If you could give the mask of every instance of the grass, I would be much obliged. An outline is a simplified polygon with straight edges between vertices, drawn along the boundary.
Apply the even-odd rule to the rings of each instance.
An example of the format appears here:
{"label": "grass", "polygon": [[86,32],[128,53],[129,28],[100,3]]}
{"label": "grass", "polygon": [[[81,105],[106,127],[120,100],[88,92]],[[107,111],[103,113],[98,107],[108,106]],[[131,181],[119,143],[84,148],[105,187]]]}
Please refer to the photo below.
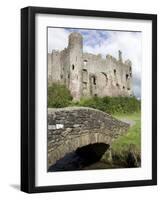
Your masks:
{"label": "grass", "polygon": [[95,163],[95,164],[88,167],[85,169],[106,169],[123,168],[127,168],[140,167],[141,165],[141,154],[140,156],[141,148],[141,115],[140,111],[135,113],[129,114],[122,114],[112,115],[119,120],[124,119],[135,122],[133,126],[130,127],[127,133],[119,137],[115,140],[113,142],[111,147],[111,151],[107,151],[103,156],[101,159],[101,162]]}
{"label": "grass", "polygon": [[135,145],[136,150],[139,151],[141,150],[141,113],[139,112],[137,113],[136,113],[125,115],[126,114],[121,115],[117,115],[113,116],[116,117],[118,119],[127,119],[135,121],[135,124],[131,127],[130,127],[128,131],[125,135],[121,136],[113,142],[112,147],[113,150],[119,152],[123,150],[124,150],[128,149],[130,144]]}

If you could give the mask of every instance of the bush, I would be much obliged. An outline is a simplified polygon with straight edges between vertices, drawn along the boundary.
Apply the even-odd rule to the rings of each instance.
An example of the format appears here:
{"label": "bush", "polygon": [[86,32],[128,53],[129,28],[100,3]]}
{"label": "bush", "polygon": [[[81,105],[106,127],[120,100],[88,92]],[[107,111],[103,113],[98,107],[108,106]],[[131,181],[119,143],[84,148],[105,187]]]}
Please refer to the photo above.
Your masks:
{"label": "bush", "polygon": [[50,86],[48,86],[48,107],[59,108],[63,107],[67,107],[70,103],[72,101],[72,97],[69,90],[66,87],[66,86],[54,83]]}
{"label": "bush", "polygon": [[82,100],[76,102],[72,101],[72,97],[69,90],[67,89],[65,85],[62,85],[54,83],[52,85],[48,87],[48,107],[61,108],[61,107],[74,106],[78,106],[89,107],[97,109],[111,114],[116,114],[118,113],[123,114],[132,113],[140,111],[141,104],[139,100],[138,100],[134,97],[101,97],[97,97],[80,99]]}
{"label": "bush", "polygon": [[75,103],[75,105],[79,106],[90,107],[101,110],[108,113],[112,114],[123,113],[132,113],[140,111],[140,107],[141,105],[139,100],[138,100],[134,97],[101,97],[103,98],[97,97],[92,97],[94,98],[85,99],[81,99],[80,102]]}

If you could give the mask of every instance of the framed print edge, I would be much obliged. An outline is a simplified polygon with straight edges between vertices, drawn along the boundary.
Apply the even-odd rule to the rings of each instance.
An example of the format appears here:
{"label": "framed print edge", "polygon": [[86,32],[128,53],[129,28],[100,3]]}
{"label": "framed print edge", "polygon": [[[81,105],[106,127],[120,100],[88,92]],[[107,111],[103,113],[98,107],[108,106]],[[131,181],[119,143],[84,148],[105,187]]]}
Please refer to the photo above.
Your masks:
{"label": "framed print edge", "polygon": [[153,15],[152,20],[152,179],[154,184],[157,185],[157,15]]}
{"label": "framed print edge", "polygon": [[[157,184],[157,16],[152,14],[128,13],[116,12],[84,10],[53,8],[31,7],[27,7],[22,9],[21,10],[21,190],[28,193],[62,191],[75,190],[96,189],[100,189],[122,187],[142,186],[155,185]],[[70,15],[79,16],[102,17],[120,18],[127,19],[147,19],[152,21],[152,179],[148,180],[124,181],[112,182],[92,183],[64,185],[50,186],[36,186],[35,183],[35,123],[36,120],[35,115],[35,74],[35,18],[36,13],[41,14],[51,14]]]}
{"label": "framed print edge", "polygon": [[34,33],[34,14],[30,8],[21,9],[21,190],[29,193],[34,191],[35,179],[35,155],[33,152],[35,151],[34,146],[35,148],[35,61],[34,54],[35,56],[34,43],[35,38]]}
{"label": "framed print edge", "polygon": [[21,190],[25,192],[28,192],[29,190],[29,182],[28,175],[29,177],[28,168],[28,122],[28,51],[28,9],[22,9],[21,12]]}

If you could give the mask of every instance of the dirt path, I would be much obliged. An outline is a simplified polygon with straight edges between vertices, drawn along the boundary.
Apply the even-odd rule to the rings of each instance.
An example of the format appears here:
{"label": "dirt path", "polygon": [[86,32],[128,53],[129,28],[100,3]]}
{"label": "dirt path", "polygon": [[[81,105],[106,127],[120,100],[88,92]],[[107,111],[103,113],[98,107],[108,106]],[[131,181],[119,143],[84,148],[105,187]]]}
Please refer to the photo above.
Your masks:
{"label": "dirt path", "polygon": [[124,118],[120,119],[120,120],[130,125],[131,128],[133,126],[137,123],[134,121],[129,119]]}

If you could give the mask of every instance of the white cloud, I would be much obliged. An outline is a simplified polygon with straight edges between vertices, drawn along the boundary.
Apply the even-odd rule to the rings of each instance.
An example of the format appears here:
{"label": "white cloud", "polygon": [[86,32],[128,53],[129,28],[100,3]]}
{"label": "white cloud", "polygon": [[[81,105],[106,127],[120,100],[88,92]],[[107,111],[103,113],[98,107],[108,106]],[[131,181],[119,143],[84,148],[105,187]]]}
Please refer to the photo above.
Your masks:
{"label": "white cloud", "polygon": [[48,52],[52,52],[53,49],[58,50],[63,50],[66,46],[67,48],[68,41],[68,37],[69,33],[63,28],[48,28]]}
{"label": "white cloud", "polygon": [[[78,29],[74,31],[82,32],[84,39],[84,46],[83,48],[84,52],[87,52],[95,54],[101,54],[104,56],[108,54],[109,54],[117,58],[118,56],[118,50],[122,51],[123,60],[130,59],[132,62],[133,76],[134,94],[138,97],[140,97],[141,87],[140,88],[141,82],[141,60],[142,56],[141,37],[141,33],[139,32],[134,32],[112,31],[106,31],[86,30]],[[68,41],[68,36],[72,30],[68,29],[60,28],[49,28],[48,39],[48,52],[51,52],[53,48],[54,49],[61,50],[67,47]]]}

